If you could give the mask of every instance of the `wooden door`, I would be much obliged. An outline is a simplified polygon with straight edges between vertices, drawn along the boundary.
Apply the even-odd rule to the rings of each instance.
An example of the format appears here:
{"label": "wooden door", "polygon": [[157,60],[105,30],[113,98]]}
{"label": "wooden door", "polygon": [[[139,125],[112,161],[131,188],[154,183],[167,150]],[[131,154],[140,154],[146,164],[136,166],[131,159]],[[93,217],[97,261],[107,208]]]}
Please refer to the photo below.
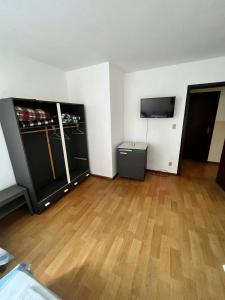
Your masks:
{"label": "wooden door", "polygon": [[183,158],[186,159],[196,160],[200,161],[205,162],[207,161],[215,121],[218,105],[220,94],[220,92],[205,92],[203,93],[192,93],[190,96],[190,100],[188,113],[188,117],[186,129],[186,133],[184,147]]}

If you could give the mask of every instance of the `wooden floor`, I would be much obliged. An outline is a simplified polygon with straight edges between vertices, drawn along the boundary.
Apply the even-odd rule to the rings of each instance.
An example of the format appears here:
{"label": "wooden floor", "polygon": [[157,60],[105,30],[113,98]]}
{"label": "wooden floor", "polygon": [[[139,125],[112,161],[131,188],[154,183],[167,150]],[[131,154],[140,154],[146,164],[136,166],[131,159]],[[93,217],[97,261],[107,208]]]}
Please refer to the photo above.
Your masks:
{"label": "wooden floor", "polygon": [[222,269],[225,262],[225,193],[215,182],[216,166],[190,162],[184,162],[182,170],[182,176],[169,176],[163,177],[152,175],[149,171],[144,182],[118,178],[111,180],[91,177],[73,192],[69,194],[41,215],[30,216],[26,210],[22,209],[12,214],[0,222],[0,244],[14,254],[16,259],[13,264],[23,262],[28,262],[32,264],[32,270],[37,278],[64,299],[181,299],[225,299],[225,274]]}

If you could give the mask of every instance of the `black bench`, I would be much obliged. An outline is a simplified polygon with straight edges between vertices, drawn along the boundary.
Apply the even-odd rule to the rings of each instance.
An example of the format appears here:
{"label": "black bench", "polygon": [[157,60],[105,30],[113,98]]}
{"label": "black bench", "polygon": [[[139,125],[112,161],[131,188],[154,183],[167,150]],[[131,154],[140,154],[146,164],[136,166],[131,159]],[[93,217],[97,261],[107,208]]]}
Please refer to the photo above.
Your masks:
{"label": "black bench", "polygon": [[2,218],[11,212],[15,210],[21,206],[25,204],[27,204],[28,207],[31,214],[33,214],[33,210],[30,201],[29,195],[26,188],[18,185],[14,185],[1,191],[0,192],[0,219]]}

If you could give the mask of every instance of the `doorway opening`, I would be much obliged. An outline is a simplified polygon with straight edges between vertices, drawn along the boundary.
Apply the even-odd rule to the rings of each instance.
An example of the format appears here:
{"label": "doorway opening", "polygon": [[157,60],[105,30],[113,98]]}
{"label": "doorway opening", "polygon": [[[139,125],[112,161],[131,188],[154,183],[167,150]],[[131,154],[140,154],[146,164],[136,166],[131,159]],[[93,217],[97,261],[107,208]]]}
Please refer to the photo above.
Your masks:
{"label": "doorway opening", "polygon": [[185,165],[191,166],[197,169],[202,176],[204,175],[204,170],[213,170],[212,177],[216,177],[221,158],[225,137],[225,82],[195,85],[188,86],[185,112],[179,161],[178,170],[178,174],[182,174]]}

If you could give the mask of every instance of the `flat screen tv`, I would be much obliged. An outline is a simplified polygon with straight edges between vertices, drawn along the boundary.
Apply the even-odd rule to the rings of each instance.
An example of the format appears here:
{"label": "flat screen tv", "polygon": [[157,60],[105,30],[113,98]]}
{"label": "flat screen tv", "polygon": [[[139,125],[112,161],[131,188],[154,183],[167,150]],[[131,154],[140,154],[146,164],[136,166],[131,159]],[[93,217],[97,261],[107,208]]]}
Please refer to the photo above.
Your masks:
{"label": "flat screen tv", "polygon": [[175,98],[176,97],[161,97],[157,98],[147,98],[141,99],[141,108],[140,117],[143,118],[171,118],[174,116]]}

